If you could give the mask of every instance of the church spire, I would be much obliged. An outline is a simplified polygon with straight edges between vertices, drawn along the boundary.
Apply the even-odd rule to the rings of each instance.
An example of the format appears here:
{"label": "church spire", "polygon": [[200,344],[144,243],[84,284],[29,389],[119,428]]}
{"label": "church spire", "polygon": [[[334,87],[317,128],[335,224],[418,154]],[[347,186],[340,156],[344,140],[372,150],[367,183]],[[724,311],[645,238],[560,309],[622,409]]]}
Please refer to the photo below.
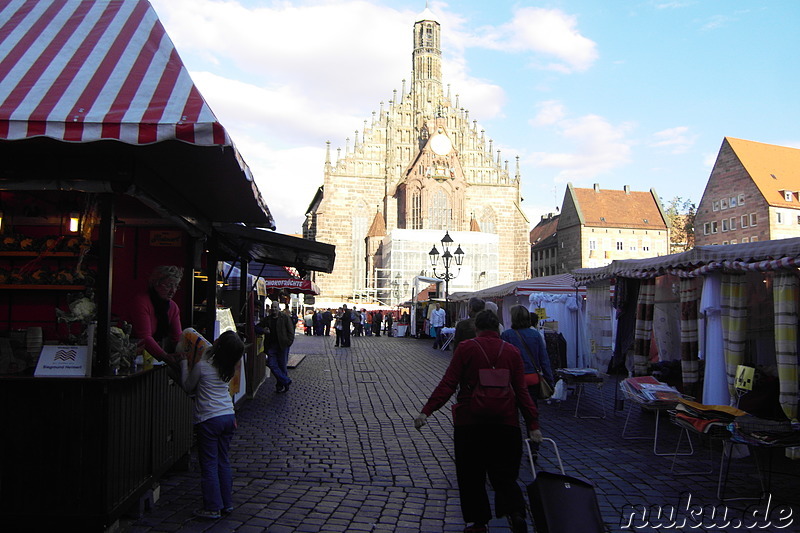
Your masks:
{"label": "church spire", "polygon": [[414,48],[412,56],[412,80],[411,89],[414,107],[417,115],[430,116],[430,111],[440,104],[443,97],[441,58],[441,29],[438,21],[426,5],[426,9],[418,16],[414,26]]}

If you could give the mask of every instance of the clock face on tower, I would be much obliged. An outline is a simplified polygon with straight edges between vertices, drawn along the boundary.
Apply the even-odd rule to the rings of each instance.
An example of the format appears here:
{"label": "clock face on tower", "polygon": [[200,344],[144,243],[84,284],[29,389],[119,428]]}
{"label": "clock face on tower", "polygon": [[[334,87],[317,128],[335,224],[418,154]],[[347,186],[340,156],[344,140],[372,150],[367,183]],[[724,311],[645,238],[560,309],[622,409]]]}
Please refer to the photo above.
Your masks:
{"label": "clock face on tower", "polygon": [[431,150],[438,155],[448,155],[452,149],[452,145],[450,140],[446,135],[441,133],[437,133],[431,138],[430,142]]}

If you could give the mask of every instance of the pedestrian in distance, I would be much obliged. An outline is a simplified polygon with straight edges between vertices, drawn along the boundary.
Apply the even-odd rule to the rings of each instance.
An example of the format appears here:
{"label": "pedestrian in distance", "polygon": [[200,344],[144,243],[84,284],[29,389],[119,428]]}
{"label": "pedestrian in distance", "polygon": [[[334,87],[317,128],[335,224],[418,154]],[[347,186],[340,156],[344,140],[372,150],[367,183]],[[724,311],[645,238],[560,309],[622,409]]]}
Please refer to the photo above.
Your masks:
{"label": "pedestrian in distance", "polygon": [[314,314],[313,320],[314,330],[314,336],[322,336],[324,331],[323,314],[317,309]]}
{"label": "pedestrian in distance", "polygon": [[462,341],[476,337],[475,322],[475,318],[480,311],[484,310],[485,306],[485,301],[476,297],[471,297],[468,303],[468,318],[458,321],[456,325],[452,346],[454,351]]}
{"label": "pedestrian in distance", "polygon": [[313,331],[313,317],[314,315],[313,310],[308,310],[304,317],[304,321],[305,335],[311,336]]}
{"label": "pedestrian in distance", "polygon": [[267,355],[267,364],[276,379],[276,393],[287,392],[292,381],[288,375],[288,359],[290,347],[294,341],[294,327],[291,323],[291,318],[281,311],[279,302],[275,301],[271,303],[270,313],[256,325],[256,333],[263,332],[265,351]]}
{"label": "pedestrian in distance", "polygon": [[323,336],[330,336],[330,330],[333,319],[333,316],[330,309],[326,309],[322,314],[322,319],[324,331],[323,332]]}
{"label": "pedestrian in distance", "polygon": [[387,336],[392,337],[394,336],[393,329],[393,317],[391,313],[387,313],[385,323],[386,321],[386,328]]}
{"label": "pedestrian in distance", "polygon": [[370,326],[372,325],[367,323],[368,315],[365,308],[362,308],[360,312],[361,320],[359,326],[359,335],[366,336],[370,336],[368,331]]}
{"label": "pedestrian in distance", "polygon": [[383,320],[383,313],[379,310],[373,315],[372,328],[373,336],[380,337]]}
{"label": "pedestrian in distance", "polygon": [[[520,411],[526,423],[528,436],[533,442],[541,442],[537,408],[530,397],[524,382],[524,371],[519,351],[512,345],[501,340],[498,333],[499,321],[494,313],[484,310],[475,317],[476,337],[459,344],[442,379],[414,421],[415,428],[420,429],[425,425],[428,417],[447,403],[452,395],[458,391],[457,402],[452,408],[456,470],[463,518],[469,524],[464,532],[485,532],[492,515],[485,484],[487,476],[495,492],[495,516],[506,516],[514,533],[527,531],[525,516],[526,509],[522,491],[517,482],[522,454],[522,445],[519,418]],[[480,370],[493,369],[506,369],[513,395],[492,417],[479,413],[472,400],[477,399]]]}
{"label": "pedestrian in distance", "polygon": [[348,308],[346,304],[344,304],[342,310],[342,314],[340,322],[342,327],[341,328],[341,347],[345,348],[349,348],[351,345],[351,323],[352,323],[350,310]]}
{"label": "pedestrian in distance", "polygon": [[361,314],[354,306],[350,314],[351,318],[352,328],[353,329],[352,334],[357,337],[361,334]]}
{"label": "pedestrian in distance", "polygon": [[445,326],[446,318],[446,313],[444,309],[442,309],[439,303],[434,303],[435,308],[431,314],[430,323],[435,332],[435,340],[433,346],[434,349],[442,347],[444,342],[442,332],[443,327]]}
{"label": "pedestrian in distance", "polygon": [[235,412],[228,385],[235,373],[237,364],[243,354],[245,347],[238,334],[232,330],[222,333],[190,371],[187,357],[181,358],[181,385],[186,392],[194,394],[193,418],[197,437],[198,456],[201,472],[201,488],[203,499],[203,507],[194,513],[198,518],[217,519],[233,510],[232,494],[233,490],[232,473],[229,456],[230,443],[236,427]]}
{"label": "pedestrian in distance", "polygon": [[342,308],[338,308],[334,316],[334,321],[335,343],[335,347],[341,347],[341,341],[342,337],[341,333],[342,329],[342,325],[341,321],[343,310],[342,312]]}

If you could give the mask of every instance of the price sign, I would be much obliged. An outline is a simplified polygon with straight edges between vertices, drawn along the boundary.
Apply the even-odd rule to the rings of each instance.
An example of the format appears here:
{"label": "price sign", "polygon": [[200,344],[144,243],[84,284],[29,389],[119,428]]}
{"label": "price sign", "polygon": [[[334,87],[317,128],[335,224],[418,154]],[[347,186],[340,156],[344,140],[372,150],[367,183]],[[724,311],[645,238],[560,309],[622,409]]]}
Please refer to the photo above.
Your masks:
{"label": "price sign", "polygon": [[738,365],[734,382],[736,389],[742,390],[751,391],[753,387],[754,373],[754,368],[741,365]]}

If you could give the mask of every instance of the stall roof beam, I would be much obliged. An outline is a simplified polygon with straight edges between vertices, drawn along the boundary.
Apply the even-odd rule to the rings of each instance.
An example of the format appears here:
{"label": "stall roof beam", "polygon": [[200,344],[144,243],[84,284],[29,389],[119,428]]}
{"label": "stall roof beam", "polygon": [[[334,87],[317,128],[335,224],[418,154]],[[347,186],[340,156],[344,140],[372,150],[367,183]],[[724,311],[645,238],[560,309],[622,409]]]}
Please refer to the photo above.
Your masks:
{"label": "stall roof beam", "polygon": [[291,266],[300,270],[324,272],[328,273],[332,272],[335,260],[335,246],[327,244],[255,228],[234,224],[215,225],[216,230],[219,235],[223,251],[229,255],[224,259],[237,259],[243,255],[255,261],[281,266]]}

